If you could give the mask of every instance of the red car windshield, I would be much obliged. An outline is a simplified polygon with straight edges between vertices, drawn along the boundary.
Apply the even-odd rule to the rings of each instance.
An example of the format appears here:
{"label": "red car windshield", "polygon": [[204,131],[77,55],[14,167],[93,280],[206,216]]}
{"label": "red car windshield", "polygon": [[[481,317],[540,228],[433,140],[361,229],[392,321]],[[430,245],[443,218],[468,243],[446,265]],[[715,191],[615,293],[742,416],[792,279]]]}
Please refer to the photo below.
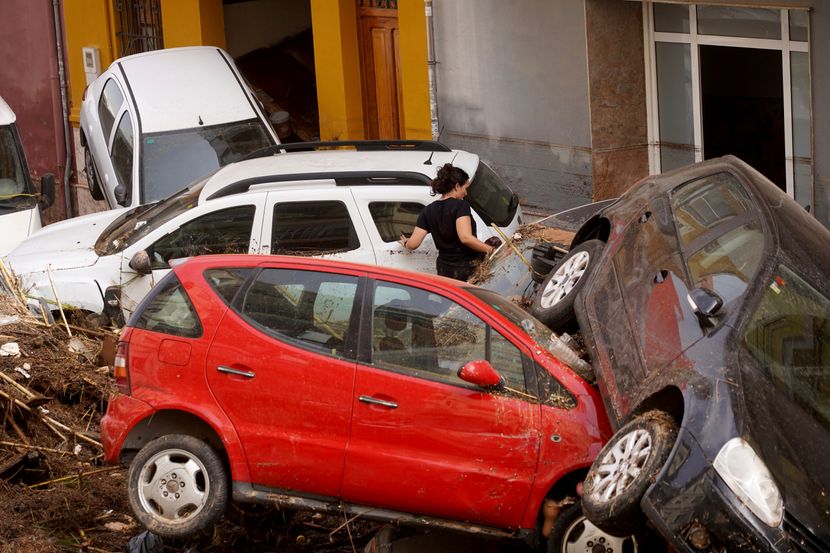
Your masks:
{"label": "red car windshield", "polygon": [[494,292],[477,287],[464,287],[466,291],[483,301],[492,308],[503,315],[517,328],[529,336],[540,346],[550,351],[550,341],[552,333],[550,329],[527,312],[498,294]]}

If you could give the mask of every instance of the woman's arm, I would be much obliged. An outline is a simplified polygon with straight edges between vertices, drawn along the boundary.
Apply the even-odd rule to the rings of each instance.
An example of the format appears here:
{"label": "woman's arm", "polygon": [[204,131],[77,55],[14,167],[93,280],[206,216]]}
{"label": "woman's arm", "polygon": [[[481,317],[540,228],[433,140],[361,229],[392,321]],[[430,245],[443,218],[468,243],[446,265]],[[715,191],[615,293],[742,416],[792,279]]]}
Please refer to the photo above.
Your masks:
{"label": "woman's arm", "polygon": [[493,247],[479,240],[472,232],[471,217],[466,215],[456,218],[456,230],[459,238],[462,243],[475,251],[484,253],[489,255],[494,251]]}
{"label": "woman's arm", "polygon": [[407,249],[410,250],[414,250],[418,248],[428,233],[425,229],[415,226],[409,239],[402,234],[398,242]]}

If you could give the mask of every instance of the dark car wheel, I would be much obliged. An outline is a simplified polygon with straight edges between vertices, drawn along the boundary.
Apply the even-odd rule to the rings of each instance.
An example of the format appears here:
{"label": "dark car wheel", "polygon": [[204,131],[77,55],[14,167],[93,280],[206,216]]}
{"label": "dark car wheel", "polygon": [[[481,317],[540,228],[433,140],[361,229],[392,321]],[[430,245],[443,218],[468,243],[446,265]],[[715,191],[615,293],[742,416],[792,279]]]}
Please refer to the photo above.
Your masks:
{"label": "dark car wheel", "polygon": [[676,440],[677,428],[675,421],[665,412],[656,410],[647,412],[635,418],[623,426],[602,449],[590,469],[585,481],[582,500],[585,514],[596,526],[614,535],[626,535],[640,528],[644,520],[639,504],[645,492],[665,463]]}
{"label": "dark car wheel", "polygon": [[88,145],[84,150],[85,172],[89,191],[93,199],[99,201],[104,200],[104,196],[101,190],[99,181],[92,157]]}
{"label": "dark car wheel", "polygon": [[547,553],[636,553],[641,550],[637,538],[633,535],[622,537],[613,536],[601,530],[588,520],[584,515],[581,502],[577,502],[563,510],[555,522],[548,540]]}
{"label": "dark car wheel", "polygon": [[129,502],[138,520],[152,532],[164,538],[181,538],[209,529],[224,512],[228,499],[228,480],[225,468],[217,452],[201,440],[188,435],[168,435],[153,440],[140,450],[130,465],[127,482]]}
{"label": "dark car wheel", "polygon": [[568,252],[550,272],[543,281],[533,301],[531,311],[534,316],[552,329],[563,331],[571,330],[575,324],[574,306],[575,298],[598,260],[605,245],[602,240],[590,240],[580,244]]}

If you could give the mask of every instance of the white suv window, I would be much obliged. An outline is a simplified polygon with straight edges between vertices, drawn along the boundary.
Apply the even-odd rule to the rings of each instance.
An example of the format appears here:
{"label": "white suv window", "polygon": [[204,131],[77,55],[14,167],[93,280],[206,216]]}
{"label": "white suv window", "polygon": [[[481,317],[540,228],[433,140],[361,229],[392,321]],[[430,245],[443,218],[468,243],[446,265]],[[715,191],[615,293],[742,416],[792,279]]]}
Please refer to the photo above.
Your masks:
{"label": "white suv window", "polygon": [[244,205],[212,212],[185,223],[179,228],[155,242],[148,250],[152,260],[153,269],[168,268],[170,259],[212,254],[248,253],[255,212],[255,205]]}
{"label": "white suv window", "polygon": [[284,254],[301,253],[305,255],[314,255],[355,250],[361,246],[347,207],[339,201],[280,202],[274,206],[271,242],[271,254]]}
{"label": "white suv window", "polygon": [[397,242],[401,235],[411,233],[417,221],[418,216],[424,206],[416,202],[369,202],[369,210],[374,223],[381,237],[384,242]]}

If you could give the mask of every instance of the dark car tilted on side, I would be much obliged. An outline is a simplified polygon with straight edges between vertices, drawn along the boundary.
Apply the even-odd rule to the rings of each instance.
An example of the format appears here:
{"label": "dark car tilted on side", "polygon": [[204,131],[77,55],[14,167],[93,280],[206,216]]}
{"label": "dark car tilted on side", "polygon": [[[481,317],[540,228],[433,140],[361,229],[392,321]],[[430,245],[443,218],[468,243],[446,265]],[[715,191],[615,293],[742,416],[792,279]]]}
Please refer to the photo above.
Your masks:
{"label": "dark car tilted on side", "polygon": [[590,520],[608,532],[631,532],[644,514],[679,552],[791,551],[809,553],[830,551],[830,252],[830,232],[758,172],[734,157],[723,157],[646,179],[579,229],[568,255],[549,273],[533,303],[534,315],[552,326],[574,327],[574,313],[590,352],[597,382],[616,433],[595,460],[584,485],[583,505]]}

